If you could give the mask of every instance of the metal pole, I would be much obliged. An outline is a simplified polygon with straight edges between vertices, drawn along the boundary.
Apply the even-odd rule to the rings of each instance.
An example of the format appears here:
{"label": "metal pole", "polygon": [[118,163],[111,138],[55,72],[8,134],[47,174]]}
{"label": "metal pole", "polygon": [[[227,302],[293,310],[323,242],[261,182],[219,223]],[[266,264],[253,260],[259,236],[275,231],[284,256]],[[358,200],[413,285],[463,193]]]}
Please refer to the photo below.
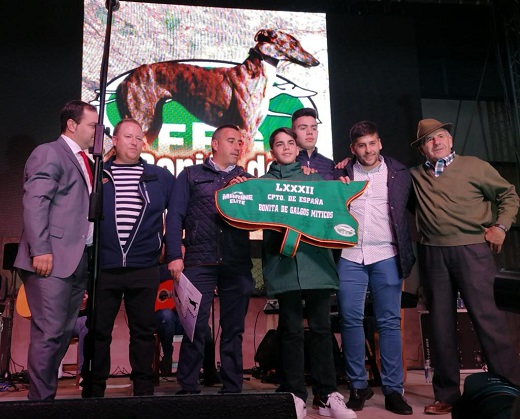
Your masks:
{"label": "metal pole", "polygon": [[119,0],[106,0],[105,5],[108,11],[107,18],[107,23],[101,68],[100,77],[99,117],[95,132],[95,138],[92,153],[94,160],[94,175],[93,188],[89,205],[89,220],[94,223],[94,230],[88,289],[89,296],[87,309],[88,317],[88,332],[85,343],[84,363],[82,371],[83,381],[82,398],[92,397],[92,364],[95,357],[94,344],[96,317],[96,287],[99,274],[99,259],[100,225],[102,217],[102,181],[103,159],[103,147],[105,128],[103,124],[106,98],[106,91],[109,57],[112,20],[113,12],[119,9]]}

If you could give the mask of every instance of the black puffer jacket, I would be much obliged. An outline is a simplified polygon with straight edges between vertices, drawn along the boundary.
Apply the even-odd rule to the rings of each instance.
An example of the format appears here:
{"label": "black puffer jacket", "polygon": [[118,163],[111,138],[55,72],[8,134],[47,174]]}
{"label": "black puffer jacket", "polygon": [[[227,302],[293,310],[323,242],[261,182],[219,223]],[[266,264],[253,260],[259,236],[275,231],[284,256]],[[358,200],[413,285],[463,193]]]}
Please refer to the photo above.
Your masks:
{"label": "black puffer jacket", "polygon": [[[390,214],[392,225],[397,242],[397,247],[400,264],[399,265],[401,275],[404,279],[409,276],[415,261],[415,257],[413,251],[407,214],[407,206],[411,191],[411,175],[409,169],[397,160],[387,156],[383,156],[385,162],[388,168],[388,177],[387,181],[389,196]],[[335,178],[342,176],[348,175],[351,180],[354,180],[353,166],[356,161],[355,156],[342,171],[335,170]]]}
{"label": "black puffer jacket", "polygon": [[298,155],[296,159],[302,165],[314,169],[326,180],[334,180],[334,162],[330,159],[326,157],[319,153],[317,147],[313,152],[309,158],[307,150],[301,150]]}
{"label": "black puffer jacket", "polygon": [[173,253],[168,255],[168,260],[181,258],[181,234],[183,228],[185,232],[184,242],[185,247],[184,266],[189,267],[198,265],[221,264],[231,264],[252,266],[250,249],[249,232],[235,228],[226,223],[217,212],[215,201],[215,192],[225,186],[233,178],[237,176],[253,177],[238,166],[228,173],[216,171],[207,158],[205,163],[188,167],[180,173],[175,184],[174,193],[175,205],[169,216],[173,218],[174,249]]}

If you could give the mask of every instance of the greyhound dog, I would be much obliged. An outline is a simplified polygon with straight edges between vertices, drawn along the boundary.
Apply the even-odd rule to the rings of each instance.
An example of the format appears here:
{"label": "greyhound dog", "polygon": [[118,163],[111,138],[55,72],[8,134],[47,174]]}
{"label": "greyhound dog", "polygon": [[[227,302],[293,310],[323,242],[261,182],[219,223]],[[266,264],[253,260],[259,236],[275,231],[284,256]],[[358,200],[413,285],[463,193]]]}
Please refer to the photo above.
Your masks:
{"label": "greyhound dog", "polygon": [[162,108],[165,101],[171,99],[181,104],[196,117],[206,124],[216,127],[225,123],[236,124],[243,132],[246,146],[244,152],[251,151],[254,136],[268,112],[269,100],[268,90],[272,87],[278,63],[284,61],[310,67],[319,65],[319,61],[303,49],[298,40],[283,31],[271,29],[261,29],[255,36],[256,46],[251,49],[248,57],[242,64],[227,68],[206,68],[174,61],[168,61],[142,65],[130,71],[128,75],[119,85],[116,92],[116,100],[121,117],[134,118],[142,124],[146,143],[150,146],[158,135],[162,125]]}

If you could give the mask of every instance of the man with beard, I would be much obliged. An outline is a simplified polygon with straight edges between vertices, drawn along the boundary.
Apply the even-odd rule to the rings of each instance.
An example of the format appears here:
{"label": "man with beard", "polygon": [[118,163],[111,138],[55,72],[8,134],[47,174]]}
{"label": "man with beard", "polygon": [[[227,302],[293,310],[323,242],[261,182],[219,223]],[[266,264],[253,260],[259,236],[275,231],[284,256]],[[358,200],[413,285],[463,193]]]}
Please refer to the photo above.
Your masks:
{"label": "man with beard", "polygon": [[382,147],[376,125],[368,120],[355,123],[350,132],[352,158],[343,170],[340,179],[344,180],[369,181],[363,194],[350,204],[349,210],[359,223],[358,244],[354,247],[343,249],[337,265],[340,280],[338,300],[343,350],[350,387],[350,396],[347,406],[354,411],[362,410],[365,402],[374,394],[368,383],[365,365],[365,338],[363,326],[365,300],[368,289],[371,293],[380,346],[382,390],[385,397],[385,409],[397,414],[410,415],[414,412],[403,396],[403,386],[404,376],[402,358],[402,343],[400,321],[402,282],[410,273],[415,260],[413,253],[406,211],[411,188],[411,178],[409,170],[397,160],[380,154]]}

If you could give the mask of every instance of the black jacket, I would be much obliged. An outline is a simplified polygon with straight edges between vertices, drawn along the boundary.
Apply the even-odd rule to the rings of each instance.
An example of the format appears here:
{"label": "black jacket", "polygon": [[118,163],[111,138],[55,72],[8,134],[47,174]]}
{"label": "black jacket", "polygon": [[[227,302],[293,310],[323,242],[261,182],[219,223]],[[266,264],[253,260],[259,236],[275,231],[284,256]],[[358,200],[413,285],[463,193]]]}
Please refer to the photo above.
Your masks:
{"label": "black jacket", "polygon": [[[103,183],[103,219],[101,223],[100,243],[100,268],[104,269],[124,267],[143,268],[156,266],[160,255],[163,242],[164,220],[164,214],[166,210],[170,210],[174,206],[173,191],[175,180],[174,176],[166,169],[146,163],[141,157],[140,161],[144,169],[139,182],[139,192],[143,202],[142,211],[132,230],[124,248],[121,247],[118,236],[115,211],[115,189],[111,169],[112,159],[104,164]],[[165,243],[167,250],[171,245],[168,232],[171,225],[167,218],[166,223],[167,239]]]}
{"label": "black jacket", "polygon": [[309,158],[307,150],[301,150],[297,156],[296,161],[300,162],[302,166],[306,166],[316,170],[325,180],[332,180],[334,177],[334,162],[330,159],[317,152],[317,147],[313,152]]}

